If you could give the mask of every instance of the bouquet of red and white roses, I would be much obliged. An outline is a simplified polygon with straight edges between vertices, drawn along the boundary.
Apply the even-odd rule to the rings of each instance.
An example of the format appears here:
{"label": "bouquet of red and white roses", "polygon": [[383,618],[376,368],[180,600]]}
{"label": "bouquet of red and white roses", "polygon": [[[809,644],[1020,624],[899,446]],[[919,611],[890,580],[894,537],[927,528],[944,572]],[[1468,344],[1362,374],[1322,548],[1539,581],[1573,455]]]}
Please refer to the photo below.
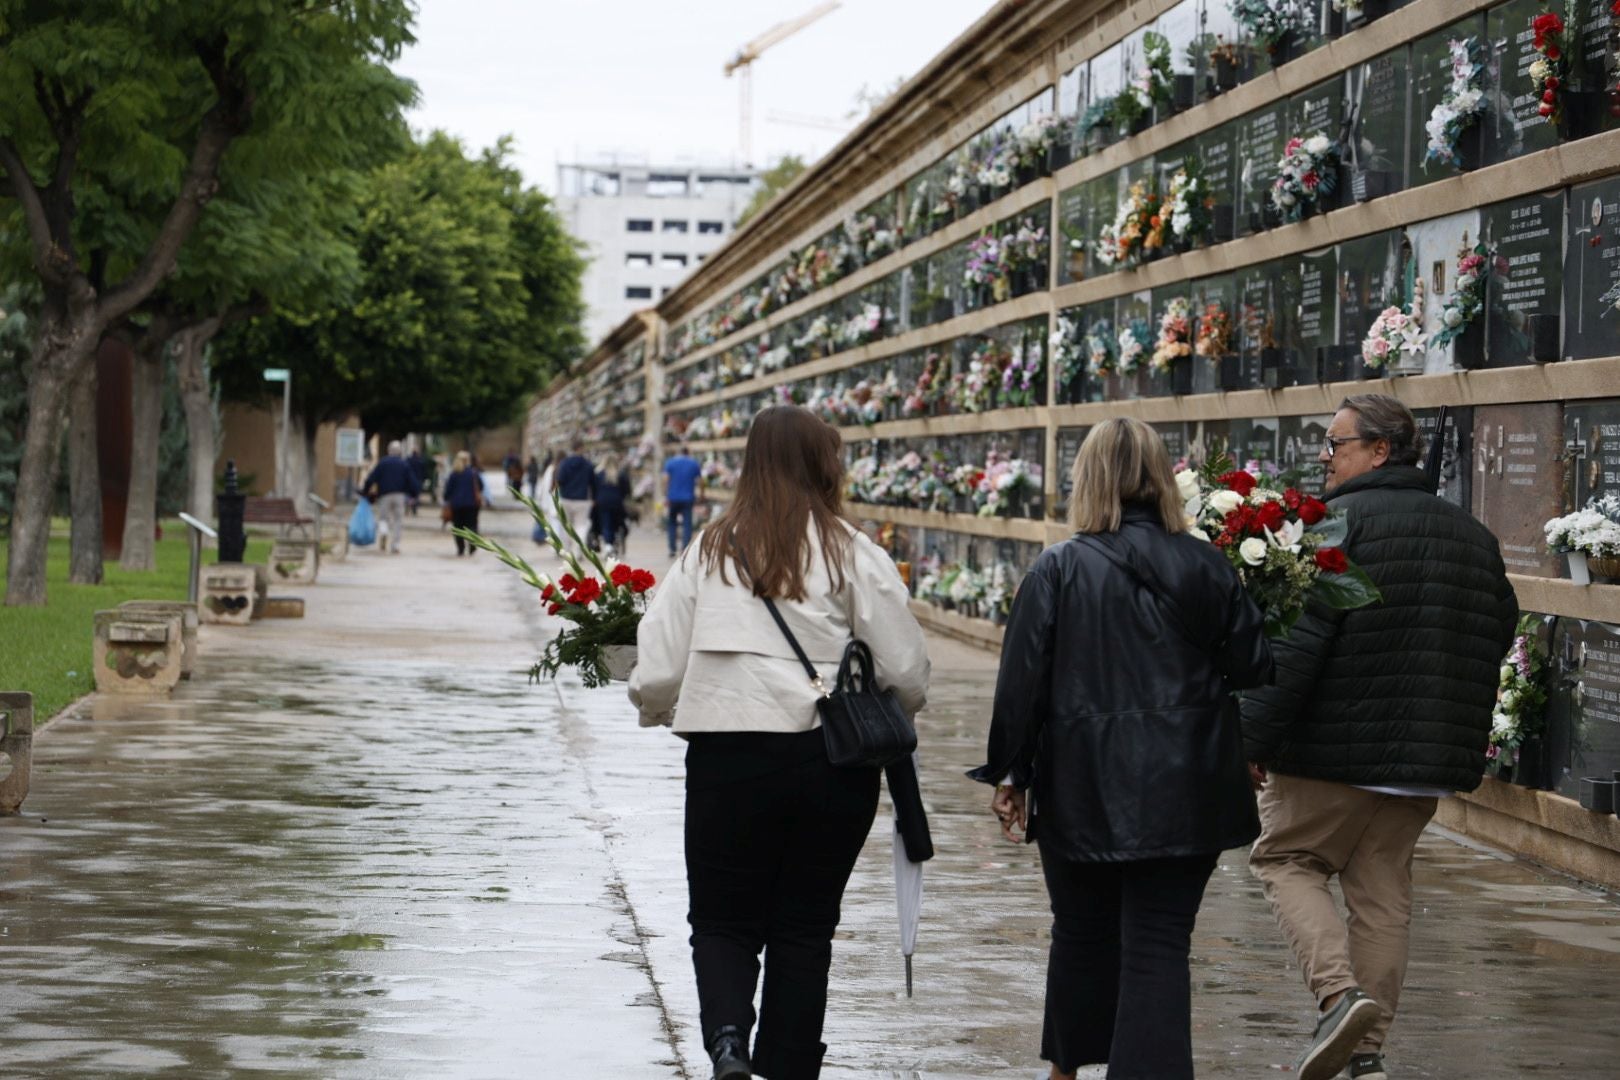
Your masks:
{"label": "bouquet of red and white roses", "polygon": [[[538,663],[530,671],[531,682],[543,676],[554,678],[563,667],[576,667],[586,687],[600,687],[629,673],[618,669],[609,650],[633,652],[649,589],[657,582],[652,572],[602,558],[579,540],[555,492],[551,513],[513,487],[509,492],[529,509],[536,523],[545,528],[547,541],[569,570],[555,581],[494,540],[466,528],[454,528],[452,533],[491,553],[518,572],[525,582],[536,589],[548,613],[572,624],[548,642]],[[556,530],[560,526],[575,549],[584,551],[584,563],[564,546]]]}
{"label": "bouquet of red and white roses", "polygon": [[1184,468],[1175,473],[1191,533],[1219,548],[1235,568],[1250,595],[1263,612],[1268,636],[1284,637],[1312,600],[1336,609],[1356,609],[1381,599],[1376,587],[1363,571],[1351,564],[1341,545],[1348,529],[1342,517],[1334,515],[1321,500],[1290,487],[1269,487],[1255,472],[1232,468],[1230,459],[1218,454],[1200,472]]}

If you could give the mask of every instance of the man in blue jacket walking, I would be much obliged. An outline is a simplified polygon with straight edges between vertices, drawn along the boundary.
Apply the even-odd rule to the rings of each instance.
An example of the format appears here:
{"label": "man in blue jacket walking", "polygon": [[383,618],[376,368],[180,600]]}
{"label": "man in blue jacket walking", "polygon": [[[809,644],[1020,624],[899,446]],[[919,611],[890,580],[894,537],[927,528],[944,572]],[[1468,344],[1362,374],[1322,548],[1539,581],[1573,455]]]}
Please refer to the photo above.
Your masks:
{"label": "man in blue jacket walking", "polygon": [[362,487],[362,492],[376,497],[378,519],[387,526],[387,536],[378,547],[400,554],[400,545],[407,500],[420,490],[420,481],[402,455],[402,444],[397,440],[389,443],[386,454],[369,473]]}

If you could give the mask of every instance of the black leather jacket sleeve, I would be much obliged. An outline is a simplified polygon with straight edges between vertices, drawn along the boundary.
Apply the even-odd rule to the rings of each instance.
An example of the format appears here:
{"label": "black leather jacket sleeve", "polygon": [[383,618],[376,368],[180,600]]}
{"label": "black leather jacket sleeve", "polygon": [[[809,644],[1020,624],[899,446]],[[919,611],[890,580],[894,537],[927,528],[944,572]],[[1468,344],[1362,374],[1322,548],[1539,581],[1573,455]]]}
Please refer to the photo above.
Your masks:
{"label": "black leather jacket sleeve", "polygon": [[968,774],[974,779],[994,786],[1010,775],[1012,784],[1022,791],[1033,781],[1033,762],[1041,728],[1048,714],[1055,636],[1056,592],[1039,565],[1026,575],[1014,598],[1004,636],[989,733],[987,763]]}

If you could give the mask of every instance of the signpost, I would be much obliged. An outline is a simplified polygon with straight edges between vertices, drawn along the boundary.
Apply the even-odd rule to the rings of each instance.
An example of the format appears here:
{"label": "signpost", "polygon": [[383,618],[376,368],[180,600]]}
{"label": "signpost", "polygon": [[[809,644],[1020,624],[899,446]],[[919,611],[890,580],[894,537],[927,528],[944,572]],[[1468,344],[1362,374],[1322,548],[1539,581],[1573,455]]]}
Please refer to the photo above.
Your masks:
{"label": "signpost", "polygon": [[283,410],[277,458],[276,490],[280,494],[287,495],[287,475],[289,470],[290,396],[291,374],[288,368],[265,368],[263,372],[263,380],[267,382],[279,382],[283,384]]}

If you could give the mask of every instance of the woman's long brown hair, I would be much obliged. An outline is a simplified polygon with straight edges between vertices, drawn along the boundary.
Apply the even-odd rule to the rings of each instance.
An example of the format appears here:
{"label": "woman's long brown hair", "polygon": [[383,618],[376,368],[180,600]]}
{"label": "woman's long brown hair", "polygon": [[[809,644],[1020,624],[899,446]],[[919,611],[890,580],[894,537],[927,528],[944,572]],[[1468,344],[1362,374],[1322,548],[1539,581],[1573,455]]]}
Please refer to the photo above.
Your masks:
{"label": "woman's long brown hair", "polygon": [[704,530],[698,549],[706,573],[717,569],[726,583],[726,558],[735,558],[741,581],[757,595],[801,601],[806,598],[805,574],[811,563],[810,521],[817,526],[820,548],[836,587],[842,590],[851,535],[842,515],[844,473],[839,432],[802,407],[783,404],[762,410],[755,416],[746,445],[742,469],[731,505]]}

